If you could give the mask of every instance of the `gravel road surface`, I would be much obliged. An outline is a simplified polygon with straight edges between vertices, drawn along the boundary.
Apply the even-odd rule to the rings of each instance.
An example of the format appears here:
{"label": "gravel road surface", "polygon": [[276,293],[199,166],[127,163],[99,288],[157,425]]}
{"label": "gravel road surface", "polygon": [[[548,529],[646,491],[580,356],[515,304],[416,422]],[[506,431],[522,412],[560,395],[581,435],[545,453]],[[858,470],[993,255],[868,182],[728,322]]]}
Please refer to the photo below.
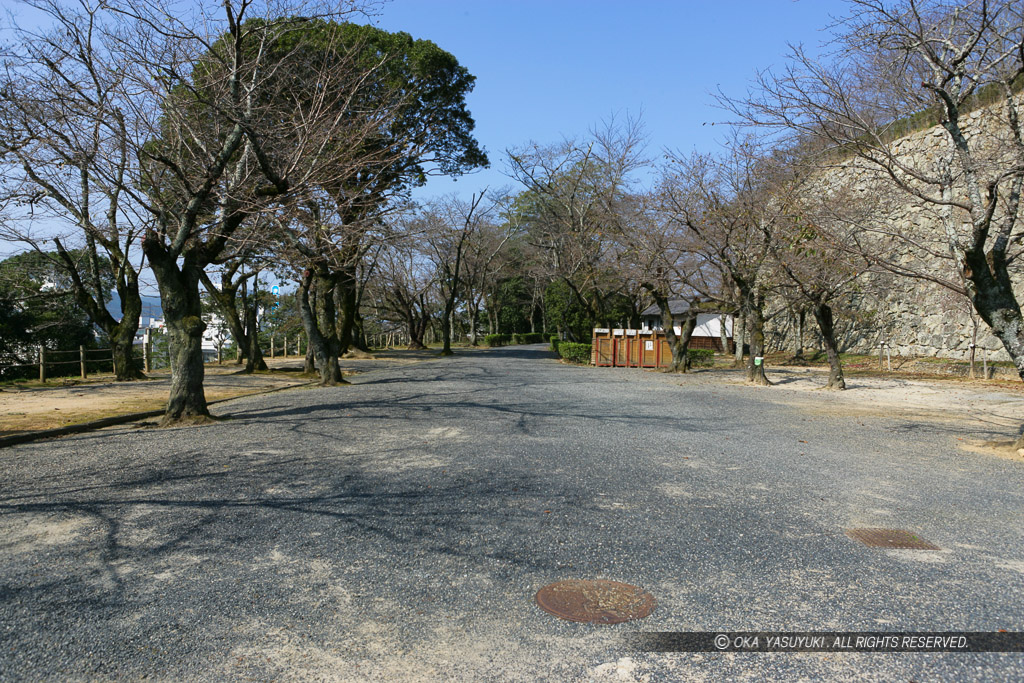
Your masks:
{"label": "gravel road surface", "polygon": [[[342,388],[294,390],[219,404],[217,425],[183,429],[120,428],[0,450],[0,680],[157,679],[168,680],[793,680],[1024,680],[1024,654],[642,653],[629,650],[622,635],[635,631],[1024,630],[1024,462],[958,450],[956,423],[821,411],[821,394],[793,395],[730,383],[729,373],[667,374],[564,366],[540,347],[514,347],[366,373]],[[616,626],[581,625],[556,619],[533,604],[534,592],[552,581],[601,577],[642,586],[658,600],[650,618]],[[843,534],[848,527],[903,527],[942,548],[937,551],[877,550],[860,545]]]}

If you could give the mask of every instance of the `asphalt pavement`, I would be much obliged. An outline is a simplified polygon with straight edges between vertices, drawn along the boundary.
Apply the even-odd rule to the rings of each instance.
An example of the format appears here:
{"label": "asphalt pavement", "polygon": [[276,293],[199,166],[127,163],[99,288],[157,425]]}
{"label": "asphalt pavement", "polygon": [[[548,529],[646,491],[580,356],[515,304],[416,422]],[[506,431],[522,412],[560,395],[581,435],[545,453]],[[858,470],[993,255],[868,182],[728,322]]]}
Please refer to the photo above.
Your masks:
{"label": "asphalt pavement", "polygon": [[[118,428],[0,450],[0,680],[671,680],[1024,680],[1024,655],[1017,653],[644,653],[629,649],[623,635],[638,631],[1024,631],[1024,463],[957,450],[956,424],[822,414],[814,396],[777,402],[771,390],[738,385],[727,372],[686,375],[566,366],[541,347],[513,347],[366,373],[349,386],[294,390],[220,403],[217,424],[185,428]],[[651,617],[614,627],[562,622],[535,606],[535,591],[556,580],[600,578],[626,582],[648,590],[658,602]],[[936,551],[871,549],[845,536],[852,527],[905,528],[941,548]]]}

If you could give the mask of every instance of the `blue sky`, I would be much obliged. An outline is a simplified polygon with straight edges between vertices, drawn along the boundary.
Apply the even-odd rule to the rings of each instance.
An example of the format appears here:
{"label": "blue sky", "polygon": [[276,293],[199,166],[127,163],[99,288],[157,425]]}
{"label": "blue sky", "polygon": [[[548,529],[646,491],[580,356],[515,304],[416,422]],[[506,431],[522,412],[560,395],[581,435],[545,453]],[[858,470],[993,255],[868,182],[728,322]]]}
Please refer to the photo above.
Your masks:
{"label": "blue sky", "polygon": [[[502,172],[505,149],[528,142],[551,143],[566,137],[580,136],[611,115],[641,114],[649,136],[649,154],[655,158],[663,149],[713,151],[722,137],[723,127],[709,125],[727,119],[727,113],[715,107],[711,93],[720,87],[729,94],[742,94],[758,70],[782,63],[789,42],[814,47],[826,40],[831,18],[847,10],[842,0],[618,0],[390,0],[369,20],[385,30],[409,32],[414,38],[430,39],[456,56],[478,80],[468,102],[477,124],[476,135],[490,156],[492,168],[453,181],[436,176],[415,194],[417,199],[453,192],[464,193],[513,184]],[[0,257],[21,250],[21,245],[0,243]]]}
{"label": "blue sky", "polygon": [[406,31],[416,38],[429,39],[456,56],[478,80],[468,102],[477,124],[477,137],[489,153],[493,168],[453,182],[445,178],[434,178],[416,195],[421,198],[450,191],[464,193],[512,183],[502,174],[504,149],[532,140],[543,144],[579,135],[613,114],[641,114],[650,138],[649,152],[655,156],[663,149],[713,151],[724,129],[709,125],[729,118],[715,106],[711,94],[719,87],[731,94],[742,94],[757,70],[780,64],[790,42],[816,47],[829,37],[823,29],[846,10],[840,0],[635,0],[631,2],[598,0],[392,0],[371,21],[387,31]]}

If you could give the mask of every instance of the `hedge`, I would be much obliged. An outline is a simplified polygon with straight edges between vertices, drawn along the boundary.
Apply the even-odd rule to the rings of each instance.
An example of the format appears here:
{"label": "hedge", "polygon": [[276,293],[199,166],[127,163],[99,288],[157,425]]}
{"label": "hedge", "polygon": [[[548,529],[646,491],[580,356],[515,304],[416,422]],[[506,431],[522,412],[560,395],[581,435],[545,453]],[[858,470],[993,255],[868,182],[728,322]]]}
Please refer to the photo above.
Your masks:
{"label": "hedge", "polygon": [[535,344],[544,342],[544,335],[541,333],[516,333],[514,334],[492,334],[484,336],[484,344],[490,347],[495,347],[513,344]]}
{"label": "hedge", "polygon": [[688,355],[692,366],[693,365],[708,366],[713,365],[714,351],[710,349],[688,349]]}
{"label": "hedge", "polygon": [[503,346],[512,342],[512,335],[506,334],[489,334],[484,337],[484,342],[486,346],[493,347]]}
{"label": "hedge", "polygon": [[558,335],[552,335],[550,338],[550,350],[558,354],[559,345],[560,341]]}
{"label": "hedge", "polygon": [[518,336],[521,337],[522,341],[517,343],[528,344],[535,344],[542,343],[545,341],[543,333],[526,333]]}
{"label": "hedge", "polygon": [[558,342],[558,352],[561,357],[572,362],[583,364],[589,364],[591,360],[591,344],[576,343],[568,342]]}

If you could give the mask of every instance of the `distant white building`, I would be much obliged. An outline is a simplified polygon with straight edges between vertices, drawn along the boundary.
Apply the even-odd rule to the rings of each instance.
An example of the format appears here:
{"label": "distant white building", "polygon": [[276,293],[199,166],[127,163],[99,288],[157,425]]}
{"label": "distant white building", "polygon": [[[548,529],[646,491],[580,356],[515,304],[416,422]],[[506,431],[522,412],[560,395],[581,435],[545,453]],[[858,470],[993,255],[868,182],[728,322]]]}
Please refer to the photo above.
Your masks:
{"label": "distant white building", "polygon": [[[230,328],[218,315],[211,313],[203,316],[207,326],[202,337],[202,350],[205,361],[216,360],[218,348],[224,346],[231,338]],[[135,339],[135,345],[144,344],[147,331],[152,330],[166,332],[166,321],[162,318],[144,318],[140,318],[140,326]]]}
{"label": "distant white building", "polygon": [[[695,349],[702,348],[713,349],[717,351],[731,350],[733,338],[733,316],[716,313],[698,313],[697,318],[697,324],[691,339],[690,347]],[[642,330],[663,330],[661,309],[656,303],[641,312],[641,320]],[[674,328],[676,334],[681,334],[681,323],[686,319],[690,304],[684,300],[670,300],[669,305],[673,320],[676,324]],[[730,349],[722,349],[721,338],[721,332],[724,321],[727,343]]]}

